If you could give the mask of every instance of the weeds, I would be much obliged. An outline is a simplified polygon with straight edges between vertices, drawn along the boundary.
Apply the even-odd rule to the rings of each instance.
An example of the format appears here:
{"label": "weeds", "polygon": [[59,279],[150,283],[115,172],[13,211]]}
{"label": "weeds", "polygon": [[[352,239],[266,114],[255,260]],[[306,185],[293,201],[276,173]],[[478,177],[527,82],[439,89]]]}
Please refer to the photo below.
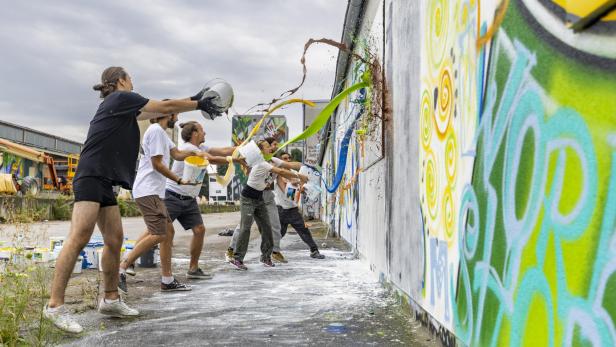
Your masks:
{"label": "weeds", "polygon": [[47,230],[43,227],[31,231],[31,221],[34,213],[39,213],[35,210],[9,214],[11,226],[0,230],[0,239],[9,240],[11,247],[7,258],[0,258],[0,346],[45,346],[56,344],[62,336],[43,316],[44,305],[49,297],[48,284],[51,279],[52,273],[46,263],[37,263],[34,254],[35,246],[48,242]]}

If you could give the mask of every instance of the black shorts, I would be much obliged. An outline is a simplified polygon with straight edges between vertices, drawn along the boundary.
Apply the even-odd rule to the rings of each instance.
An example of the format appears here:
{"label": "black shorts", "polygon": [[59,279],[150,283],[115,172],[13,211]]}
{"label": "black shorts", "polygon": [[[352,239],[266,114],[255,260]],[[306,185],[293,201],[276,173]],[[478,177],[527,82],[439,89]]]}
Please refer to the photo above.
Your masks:
{"label": "black shorts", "polygon": [[117,206],[117,201],[113,189],[112,181],[105,178],[90,176],[81,177],[73,182],[73,187],[75,202],[84,201],[96,202],[100,203],[100,207]]}
{"label": "black shorts", "polygon": [[185,230],[189,230],[195,227],[203,224],[203,221],[199,207],[195,198],[193,198],[176,194],[167,190],[166,192],[164,201],[170,218],[173,222],[177,219]]}

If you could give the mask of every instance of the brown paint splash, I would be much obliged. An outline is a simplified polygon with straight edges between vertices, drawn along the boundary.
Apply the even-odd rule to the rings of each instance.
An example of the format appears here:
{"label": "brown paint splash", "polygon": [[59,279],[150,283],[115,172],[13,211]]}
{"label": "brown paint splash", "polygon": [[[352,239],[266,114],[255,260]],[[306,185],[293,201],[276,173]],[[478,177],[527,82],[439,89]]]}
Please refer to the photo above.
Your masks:
{"label": "brown paint splash", "polygon": [[367,59],[352,51],[343,43],[327,38],[315,39],[311,38],[305,43],[303,53],[300,60],[302,67],[302,78],[299,85],[282,93],[276,98],[272,99],[269,103],[261,103],[254,106],[247,110],[245,113],[249,112],[255,108],[261,107],[262,108],[256,112],[268,112],[271,106],[281,100],[294,94],[302,87],[305,82],[307,74],[306,59],[306,54],[308,50],[313,44],[318,43],[326,44],[339,49],[341,51],[348,53],[353,57],[371,66],[371,70],[376,74],[376,70],[380,72],[380,68],[376,59],[370,59],[373,61],[368,61]]}

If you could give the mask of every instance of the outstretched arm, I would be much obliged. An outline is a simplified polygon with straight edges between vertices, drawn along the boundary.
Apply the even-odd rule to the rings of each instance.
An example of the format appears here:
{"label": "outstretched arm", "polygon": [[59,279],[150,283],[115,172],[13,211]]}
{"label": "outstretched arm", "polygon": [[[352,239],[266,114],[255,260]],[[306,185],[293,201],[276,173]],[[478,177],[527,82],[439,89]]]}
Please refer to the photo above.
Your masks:
{"label": "outstretched arm", "polygon": [[236,148],[237,147],[214,147],[208,149],[208,153],[214,156],[220,156],[224,157],[232,155]]}
{"label": "outstretched arm", "polygon": [[288,162],[282,161],[282,163],[278,166],[281,168],[289,170],[294,170],[299,171],[301,167],[303,164],[300,162]]}
{"label": "outstretched arm", "polygon": [[300,179],[301,183],[305,183],[308,182],[308,177],[302,174],[300,174],[284,169],[276,167],[272,167],[271,172],[288,179]]}
{"label": "outstretched arm", "polygon": [[141,109],[142,113],[138,116],[138,120],[144,120],[162,117],[162,116],[174,113],[180,113],[190,111],[197,109],[197,102],[189,99],[179,99],[162,101],[150,99],[146,105]]}

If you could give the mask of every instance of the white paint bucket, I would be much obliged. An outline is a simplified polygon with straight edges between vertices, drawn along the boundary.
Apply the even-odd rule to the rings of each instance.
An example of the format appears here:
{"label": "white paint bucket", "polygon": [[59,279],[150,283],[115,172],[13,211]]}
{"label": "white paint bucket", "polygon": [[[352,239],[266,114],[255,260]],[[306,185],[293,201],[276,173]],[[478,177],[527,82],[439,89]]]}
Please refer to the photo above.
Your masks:
{"label": "white paint bucket", "polygon": [[49,249],[53,251],[54,250],[58,247],[61,249],[65,239],[64,237],[50,237],[50,244]]}
{"label": "white paint bucket", "polygon": [[99,261],[98,256],[97,249],[101,248],[105,245],[101,242],[89,242],[84,249],[85,254],[84,257],[86,265],[88,269],[96,269],[98,266]]}
{"label": "white paint bucket", "polygon": [[[208,98],[212,98],[211,101],[214,105],[218,106],[221,110],[221,112],[225,112],[232,106],[234,98],[234,93],[232,88],[230,84],[224,80],[219,78],[215,78],[207,82],[203,88],[204,92],[202,99]],[[210,114],[204,111],[201,111],[202,115],[207,119],[213,120],[221,114]]]}
{"label": "white paint bucket", "polygon": [[247,164],[252,167],[259,163],[264,161],[264,159],[260,149],[254,141],[250,141],[250,142],[243,146],[238,149],[238,150],[242,157],[244,157]]}
{"label": "white paint bucket", "polygon": [[74,266],[73,270],[73,274],[78,274],[82,273],[83,256],[79,256]]}
{"label": "white paint bucket", "polygon": [[185,182],[196,183],[202,183],[204,179],[207,169],[207,165],[210,163],[205,158],[197,156],[188,156],[184,161],[184,169],[182,178]]}

